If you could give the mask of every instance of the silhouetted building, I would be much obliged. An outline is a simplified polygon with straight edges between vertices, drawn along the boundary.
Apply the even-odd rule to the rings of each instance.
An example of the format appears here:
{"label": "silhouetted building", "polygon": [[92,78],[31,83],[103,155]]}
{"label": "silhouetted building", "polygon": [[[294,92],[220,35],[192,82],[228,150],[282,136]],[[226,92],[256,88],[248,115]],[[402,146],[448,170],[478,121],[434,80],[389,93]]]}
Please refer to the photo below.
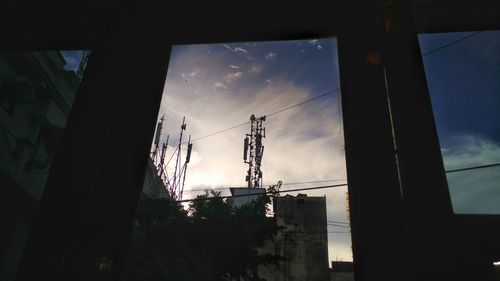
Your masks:
{"label": "silhouetted building", "polygon": [[322,281],[329,280],[328,255],[328,246],[326,217],[326,197],[309,197],[303,193],[296,196],[287,195],[283,197],[275,197],[273,202],[274,214],[279,225],[285,228],[278,233],[274,241],[269,241],[262,251],[275,254],[282,256],[285,260],[280,262],[276,265],[265,267],[261,267],[259,271],[260,277],[267,279],[269,281],[290,281],[295,280]]}
{"label": "silhouetted building", "polygon": [[353,262],[351,261],[332,261],[332,267],[330,271],[330,281],[354,281],[354,273]]}
{"label": "silhouetted building", "polygon": [[42,195],[56,149],[69,115],[80,82],[74,71],[65,70],[66,62],[61,53],[56,51],[36,52],[0,52],[0,166],[1,198],[0,205],[4,208],[1,213],[2,227],[0,227],[0,280],[13,280],[30,228],[32,218]]}

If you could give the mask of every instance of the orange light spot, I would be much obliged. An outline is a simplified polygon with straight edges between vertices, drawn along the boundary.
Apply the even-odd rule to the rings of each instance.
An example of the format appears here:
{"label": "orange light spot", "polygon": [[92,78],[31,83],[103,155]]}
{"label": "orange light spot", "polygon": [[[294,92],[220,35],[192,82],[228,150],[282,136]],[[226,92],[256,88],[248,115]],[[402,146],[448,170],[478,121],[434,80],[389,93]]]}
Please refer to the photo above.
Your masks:
{"label": "orange light spot", "polygon": [[369,53],[367,56],[367,60],[369,63],[376,64],[380,63],[381,59],[381,55],[377,53]]}
{"label": "orange light spot", "polygon": [[388,32],[391,28],[391,23],[387,20],[385,20],[384,27],[385,27],[385,31]]}

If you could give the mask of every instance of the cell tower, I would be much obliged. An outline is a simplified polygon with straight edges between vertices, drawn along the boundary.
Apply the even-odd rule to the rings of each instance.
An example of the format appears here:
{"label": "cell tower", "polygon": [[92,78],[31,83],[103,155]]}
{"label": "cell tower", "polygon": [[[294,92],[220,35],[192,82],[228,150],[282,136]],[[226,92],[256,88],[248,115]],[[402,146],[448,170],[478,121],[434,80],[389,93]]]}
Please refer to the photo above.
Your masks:
{"label": "cell tower", "polygon": [[[190,135],[187,145],[186,158],[183,165],[181,157],[183,134],[186,129],[185,116],[183,119],[179,141],[176,149],[167,162],[165,163],[166,152],[168,146],[169,136],[167,136],[167,141],[162,143],[160,152],[160,139],[164,121],[164,116],[162,116],[157,126],[156,135],[154,141],[154,147],[151,154],[151,158],[157,169],[157,174],[162,181],[169,196],[177,200],[181,200],[183,193],[187,171],[187,165],[190,161],[192,148],[191,137]],[[175,157],[175,167],[173,172],[170,177],[167,168],[171,160]]]}
{"label": "cell tower", "polygon": [[246,138],[244,140],[244,152],[243,156],[244,162],[250,166],[247,173],[246,180],[248,183],[248,188],[262,188],[262,172],[260,168],[264,151],[264,147],[262,144],[262,138],[265,138],[265,128],[263,127],[263,123],[266,119],[265,115],[261,117],[257,118],[252,114],[250,118],[251,126],[251,130],[250,134],[246,134]]}

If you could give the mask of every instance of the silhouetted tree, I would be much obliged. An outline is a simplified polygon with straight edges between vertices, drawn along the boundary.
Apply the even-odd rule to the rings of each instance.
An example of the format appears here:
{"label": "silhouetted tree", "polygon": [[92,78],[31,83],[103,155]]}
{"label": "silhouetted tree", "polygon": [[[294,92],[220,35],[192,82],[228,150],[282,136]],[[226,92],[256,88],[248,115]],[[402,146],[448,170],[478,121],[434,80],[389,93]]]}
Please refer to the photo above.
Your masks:
{"label": "silhouetted tree", "polygon": [[268,197],[264,196],[250,203],[238,208],[233,207],[216,192],[212,192],[197,197],[190,205],[187,211],[180,204],[170,199],[154,199],[142,198],[137,211],[136,222],[127,259],[124,280],[131,281],[161,280],[198,281],[240,280],[260,280],[257,275],[257,267],[262,264],[270,264],[276,262],[280,257],[268,254],[259,254],[257,249],[263,246],[266,239],[272,239],[277,232],[278,228],[274,219],[266,216],[270,202]]}

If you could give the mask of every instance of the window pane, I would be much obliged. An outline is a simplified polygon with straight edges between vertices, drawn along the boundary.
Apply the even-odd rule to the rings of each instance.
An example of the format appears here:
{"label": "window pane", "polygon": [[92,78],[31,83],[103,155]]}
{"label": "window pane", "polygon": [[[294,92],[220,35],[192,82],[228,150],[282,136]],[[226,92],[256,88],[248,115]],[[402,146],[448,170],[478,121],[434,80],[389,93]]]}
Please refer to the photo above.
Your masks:
{"label": "window pane", "polygon": [[3,227],[0,233],[0,280],[13,280],[20,257],[28,234],[31,218],[41,197],[60,138],[65,127],[76,94],[89,52],[85,51],[20,51],[18,52],[0,52],[0,177],[1,187],[6,195],[2,197],[0,204],[9,208],[8,212],[2,212]]}
{"label": "window pane", "polygon": [[[245,252],[246,246],[256,246],[259,254],[273,254],[290,259],[267,267],[258,266],[258,275],[269,280],[284,280],[285,276],[299,280],[326,280],[330,278],[353,278],[351,241],[347,205],[347,186],[341,112],[336,39],[330,38],[299,41],[283,41],[193,45],[177,45],[173,47],[154,141],[129,256],[128,276],[130,280],[141,277],[136,273],[171,276],[188,275],[184,280],[193,279],[205,269],[207,273],[220,274],[217,262],[211,260],[214,254],[226,265],[221,270],[234,277],[238,276],[239,261],[246,260],[250,265],[257,261],[251,252]],[[246,207],[271,185],[280,185],[280,196],[273,197],[267,213],[259,213],[259,209]],[[162,239],[148,247],[149,238],[155,239],[150,227],[154,217],[147,214],[156,208],[157,212],[160,225],[174,224],[164,233],[171,239],[169,243]],[[257,230],[267,220],[285,228],[261,241]],[[204,195],[206,190],[220,192],[220,196],[234,196],[213,204],[208,198],[194,202],[188,200]],[[187,272],[175,263],[201,264]],[[182,200],[183,211],[179,212],[171,200]],[[191,246],[174,249],[174,241]],[[179,260],[170,260],[173,255],[179,256]],[[155,250],[161,244],[162,250]]]}
{"label": "window pane", "polygon": [[419,40],[439,138],[450,193],[455,213],[470,214],[500,214],[500,154],[500,31],[484,31],[480,32],[463,32],[428,34],[419,35]]}

